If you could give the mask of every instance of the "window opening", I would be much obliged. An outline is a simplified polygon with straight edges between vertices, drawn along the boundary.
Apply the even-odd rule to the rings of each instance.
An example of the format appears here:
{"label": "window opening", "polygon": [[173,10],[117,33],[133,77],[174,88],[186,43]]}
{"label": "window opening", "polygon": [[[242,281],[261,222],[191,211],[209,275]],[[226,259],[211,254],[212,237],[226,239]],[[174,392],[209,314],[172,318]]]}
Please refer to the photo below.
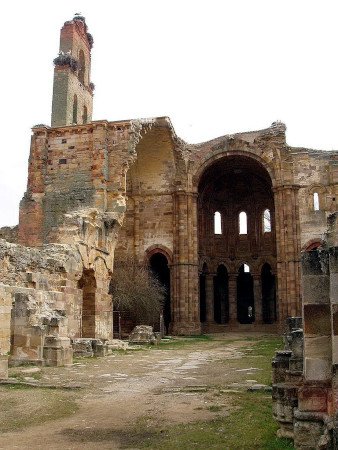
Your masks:
{"label": "window opening", "polygon": [[79,71],[78,78],[79,76],[79,80],[84,86],[85,68],[85,59],[83,50],[80,50],[79,55]]}
{"label": "window opening", "polygon": [[263,228],[265,233],[267,232],[271,232],[271,216],[270,211],[269,209],[265,209],[263,213]]}
{"label": "window opening", "polygon": [[319,200],[319,195],[316,191],[313,195],[313,206],[315,211],[318,211],[320,209]]}
{"label": "window opening", "polygon": [[220,212],[216,211],[214,214],[214,234],[222,234],[222,229],[221,216]]}
{"label": "window opening", "polygon": [[250,269],[249,265],[248,265],[245,263],[243,265],[245,274],[246,273],[250,273]]}
{"label": "window opening", "polygon": [[247,234],[247,216],[246,212],[242,211],[239,215],[239,234],[243,235],[246,234]]}
{"label": "window opening", "polygon": [[72,122],[75,124],[77,124],[77,96],[75,93],[73,103],[73,118]]}

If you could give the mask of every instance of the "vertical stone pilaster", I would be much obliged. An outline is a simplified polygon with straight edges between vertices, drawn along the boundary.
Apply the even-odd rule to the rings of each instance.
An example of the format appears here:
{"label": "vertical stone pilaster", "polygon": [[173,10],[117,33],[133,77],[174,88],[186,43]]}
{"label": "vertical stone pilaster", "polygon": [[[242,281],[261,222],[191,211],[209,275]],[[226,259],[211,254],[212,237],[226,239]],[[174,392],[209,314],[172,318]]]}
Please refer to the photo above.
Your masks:
{"label": "vertical stone pilaster", "polygon": [[284,323],[285,319],[290,316],[299,316],[301,312],[300,277],[300,231],[299,218],[298,195],[299,186],[293,185],[287,185],[274,188],[275,198],[276,233],[277,255],[278,303],[279,323]]}
{"label": "vertical stone pilaster", "polygon": [[197,194],[190,192],[179,191],[174,194],[174,257],[172,268],[174,281],[173,285],[172,306],[172,311],[173,321],[171,327],[174,334],[199,334],[201,330],[199,315],[198,286],[198,265],[197,242]]}

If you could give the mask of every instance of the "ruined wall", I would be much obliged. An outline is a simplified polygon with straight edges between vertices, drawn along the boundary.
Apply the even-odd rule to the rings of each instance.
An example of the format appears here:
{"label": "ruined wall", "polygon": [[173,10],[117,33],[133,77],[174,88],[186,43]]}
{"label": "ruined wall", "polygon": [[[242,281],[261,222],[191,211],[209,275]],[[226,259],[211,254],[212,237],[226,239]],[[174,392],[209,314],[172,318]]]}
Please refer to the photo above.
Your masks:
{"label": "ruined wall", "polygon": [[0,238],[12,243],[16,243],[18,238],[18,226],[16,226],[10,227],[6,226],[1,228],[0,229]]}
{"label": "ruined wall", "polygon": [[173,251],[173,200],[172,196],[175,184],[176,168],[174,150],[171,133],[167,126],[155,125],[152,129],[140,142],[136,148],[137,157],[127,174],[127,207],[125,220],[119,236],[119,242],[117,251],[121,254],[130,253],[135,255],[140,261],[144,260],[147,249],[155,245],[163,246]]}
{"label": "ruined wall", "polygon": [[[125,177],[129,165],[135,158],[135,146],[139,139],[143,128],[141,122],[127,122],[120,123],[96,122],[85,126],[60,128],[34,127],[31,146],[27,190],[20,204],[19,242],[24,245],[35,246],[50,242],[63,242],[68,236],[60,231],[66,214],[81,211],[86,216],[85,210],[95,209],[111,221],[122,222],[125,209]],[[105,231],[97,229],[98,234]]]}
{"label": "ruined wall", "polygon": [[[295,181],[300,187],[298,196],[299,200],[300,223],[301,233],[301,246],[305,249],[310,245],[316,242],[322,242],[325,237],[328,216],[338,209],[338,157],[336,152],[328,152],[303,149],[291,149],[290,150],[293,160],[295,177]],[[319,209],[315,211],[314,204],[314,193],[318,193]]]}
{"label": "ruined wall", "polygon": [[[274,409],[274,414],[280,425],[279,435],[293,437],[296,450],[305,450],[315,448],[329,449],[337,448],[338,442],[338,380],[337,376],[338,358],[338,291],[337,287],[338,275],[338,247],[323,244],[323,248],[302,253],[302,285],[303,303],[302,312],[303,330],[296,330],[287,342],[292,342],[302,334],[304,342],[301,353],[297,352],[297,348],[289,347],[283,352],[277,352],[273,365],[274,383],[273,391]],[[331,216],[328,224],[327,237],[328,242],[336,242],[337,238],[336,217]],[[291,363],[295,356],[301,357],[301,364],[294,371]]]}

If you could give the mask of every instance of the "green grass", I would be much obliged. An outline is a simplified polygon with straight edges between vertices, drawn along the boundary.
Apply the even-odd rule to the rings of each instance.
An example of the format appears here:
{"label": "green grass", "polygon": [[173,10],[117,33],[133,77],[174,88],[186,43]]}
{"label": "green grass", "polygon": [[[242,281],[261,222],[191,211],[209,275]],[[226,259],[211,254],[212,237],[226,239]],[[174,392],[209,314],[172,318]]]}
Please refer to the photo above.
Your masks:
{"label": "green grass", "polygon": [[73,395],[68,392],[64,392],[47,389],[33,388],[21,385],[2,385],[0,388],[0,432],[18,431],[31,426],[73,415],[78,409]]}
{"label": "green grass", "polygon": [[[276,438],[276,433],[278,426],[272,415],[272,403],[271,396],[265,392],[248,392],[243,388],[239,393],[216,394],[226,396],[233,406],[231,413],[224,418],[217,417],[211,421],[198,422],[170,427],[148,428],[146,435],[142,435],[142,431],[137,427],[129,433],[133,438],[133,442],[124,439],[126,448],[138,439],[137,448],[147,448],[159,450],[189,450],[193,449],[202,450],[208,449],[231,450],[294,450],[293,446],[288,440]],[[269,337],[265,339],[259,338],[249,338],[248,342],[252,342],[244,352],[244,356],[238,360],[225,360],[229,367],[240,368],[254,367],[258,369],[254,376],[258,383],[271,385],[271,362],[276,350],[282,348],[281,338],[275,337]],[[220,412],[222,408],[218,405],[210,405],[207,409],[212,412]],[[219,386],[219,390],[225,387]]]}
{"label": "green grass", "polygon": [[[149,448],[159,450],[187,450],[194,449],[203,450],[207,449],[232,450],[238,449],[249,450],[295,450],[288,440],[282,439],[278,439],[275,434],[277,429],[277,425],[272,417],[271,406],[271,399],[264,394],[260,393],[244,393],[234,399],[234,403],[238,408],[226,418],[217,418],[209,422],[199,422],[171,427],[153,434],[148,431],[149,435],[143,441],[138,443],[138,448]],[[130,444],[126,442],[126,448]]]}

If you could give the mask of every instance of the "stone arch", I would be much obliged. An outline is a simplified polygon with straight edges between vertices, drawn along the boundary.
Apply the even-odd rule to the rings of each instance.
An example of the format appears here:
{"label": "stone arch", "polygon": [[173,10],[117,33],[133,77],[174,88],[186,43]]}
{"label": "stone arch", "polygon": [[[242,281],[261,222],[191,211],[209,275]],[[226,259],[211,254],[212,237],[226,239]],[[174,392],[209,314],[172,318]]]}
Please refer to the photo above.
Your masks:
{"label": "stone arch", "polygon": [[170,259],[170,251],[164,246],[153,246],[147,250],[146,254],[147,260],[147,264],[152,273],[157,277],[160,283],[164,286],[166,291],[165,296],[163,308],[163,319],[165,327],[167,331],[169,330],[172,318],[172,314],[171,293],[171,282]]}
{"label": "stone arch", "polygon": [[225,324],[229,322],[229,292],[228,294],[229,287],[229,276],[227,268],[224,264],[220,264],[217,269],[216,274],[214,277],[214,319],[216,323],[221,324]]}
{"label": "stone arch", "polygon": [[81,337],[92,338],[96,338],[96,286],[97,288],[95,273],[93,269],[84,269],[81,279],[78,282],[78,288],[82,290],[82,299],[81,330]]}
{"label": "stone arch", "polygon": [[247,274],[244,270],[244,263],[238,268],[237,283],[237,319],[240,324],[249,324],[255,322],[255,306],[254,289],[253,278],[251,270]]}
{"label": "stone arch", "polygon": [[216,162],[220,160],[225,158],[229,158],[238,156],[243,157],[254,160],[262,166],[268,173],[270,177],[272,183],[272,187],[275,187],[276,181],[275,171],[273,167],[266,160],[252,152],[235,150],[237,151],[227,151],[222,152],[218,153],[211,156],[202,161],[202,163],[198,166],[193,174],[192,181],[193,179],[193,188],[197,189],[201,179],[206,170]]}
{"label": "stone arch", "polygon": [[317,249],[325,244],[325,241],[321,239],[311,239],[304,244],[301,250],[302,252],[306,252],[311,251]]}
{"label": "stone arch", "polygon": [[261,270],[261,281],[262,303],[262,315],[263,323],[269,324],[274,323],[277,319],[276,291],[276,277],[273,273],[272,266],[267,262],[262,265]]}
{"label": "stone arch", "polygon": [[171,266],[173,259],[172,251],[167,247],[161,244],[154,244],[152,245],[146,249],[145,254],[145,259],[146,257],[145,263],[148,264],[151,256],[156,253],[161,253],[167,258],[169,266],[170,264]]}

